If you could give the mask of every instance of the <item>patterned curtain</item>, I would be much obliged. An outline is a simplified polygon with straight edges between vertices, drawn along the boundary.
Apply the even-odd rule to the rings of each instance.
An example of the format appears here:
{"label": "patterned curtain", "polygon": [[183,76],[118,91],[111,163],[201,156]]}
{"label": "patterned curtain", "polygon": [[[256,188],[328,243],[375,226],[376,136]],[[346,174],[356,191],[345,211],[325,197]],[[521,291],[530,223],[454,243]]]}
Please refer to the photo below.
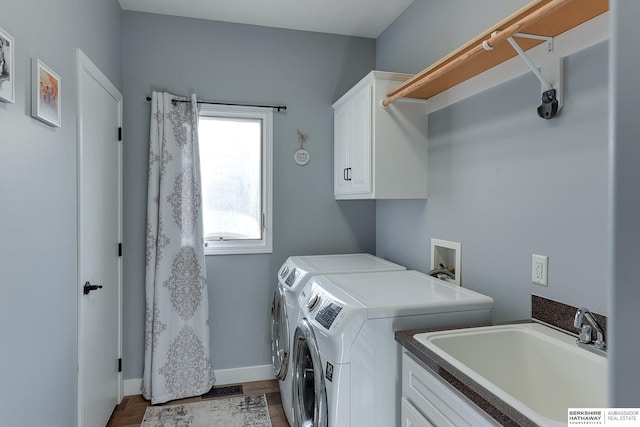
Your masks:
{"label": "patterned curtain", "polygon": [[207,286],[204,256],[197,127],[198,121],[198,107],[195,95],[191,95],[190,102],[171,102],[175,99],[190,101],[165,93],[153,92],[150,131],[146,247],[146,293],[145,360],[142,390],[144,397],[154,404],[203,394],[210,390],[215,379],[210,359]]}

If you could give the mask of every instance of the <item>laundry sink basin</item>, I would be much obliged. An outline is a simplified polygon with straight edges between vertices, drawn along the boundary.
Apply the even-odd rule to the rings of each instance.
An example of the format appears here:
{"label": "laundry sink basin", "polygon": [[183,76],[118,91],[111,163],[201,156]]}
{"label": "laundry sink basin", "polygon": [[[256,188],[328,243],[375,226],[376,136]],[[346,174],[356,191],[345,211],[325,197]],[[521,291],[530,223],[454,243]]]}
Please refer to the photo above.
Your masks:
{"label": "laundry sink basin", "polygon": [[598,408],[607,407],[607,362],[606,357],[592,353],[583,348],[579,348],[574,337],[537,323],[528,323],[463,329],[416,334],[414,338],[488,391],[539,425],[546,426],[567,425],[568,408]]}

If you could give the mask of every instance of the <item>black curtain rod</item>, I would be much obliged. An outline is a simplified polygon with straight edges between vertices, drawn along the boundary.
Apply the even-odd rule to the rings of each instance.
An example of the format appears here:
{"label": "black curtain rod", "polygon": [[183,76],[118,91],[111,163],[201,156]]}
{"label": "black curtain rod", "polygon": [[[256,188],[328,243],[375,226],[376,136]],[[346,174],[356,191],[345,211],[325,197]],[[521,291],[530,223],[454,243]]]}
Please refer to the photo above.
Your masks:
{"label": "black curtain rod", "polygon": [[[287,106],[262,105],[243,104],[235,103],[228,103],[208,101],[198,100],[197,103],[200,104],[216,105],[237,106],[251,107],[262,108],[271,108],[277,110],[278,113],[282,110],[287,110]],[[192,102],[189,100],[181,100],[173,99],[171,103],[186,102]],[[153,99],[147,95],[146,100],[149,102]]]}

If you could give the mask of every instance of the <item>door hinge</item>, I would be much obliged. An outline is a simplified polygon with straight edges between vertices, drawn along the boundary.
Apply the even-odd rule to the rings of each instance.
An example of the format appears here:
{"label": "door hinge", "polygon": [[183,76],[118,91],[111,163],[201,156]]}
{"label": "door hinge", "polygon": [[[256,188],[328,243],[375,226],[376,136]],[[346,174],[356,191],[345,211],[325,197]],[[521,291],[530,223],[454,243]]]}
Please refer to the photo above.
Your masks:
{"label": "door hinge", "polygon": [[119,243],[118,246],[118,256],[121,257],[122,257],[122,253],[123,249],[122,247],[122,243]]}
{"label": "door hinge", "polygon": [[122,141],[122,127],[119,127],[118,130],[118,141]]}
{"label": "door hinge", "polygon": [[122,358],[119,358],[118,361],[118,372],[122,372]]}

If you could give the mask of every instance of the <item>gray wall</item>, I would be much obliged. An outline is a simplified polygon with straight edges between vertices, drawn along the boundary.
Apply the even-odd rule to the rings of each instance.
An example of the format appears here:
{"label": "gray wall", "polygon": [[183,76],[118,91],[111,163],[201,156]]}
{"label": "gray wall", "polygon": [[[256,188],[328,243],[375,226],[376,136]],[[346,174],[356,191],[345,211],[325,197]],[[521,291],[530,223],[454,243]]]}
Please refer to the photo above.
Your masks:
{"label": "gray wall", "polygon": [[[15,38],[16,103],[11,105],[0,102],[0,235],[0,335],[2,342],[0,364],[3,368],[0,402],[1,424],[9,426],[71,426],[77,423],[77,303],[78,291],[76,239],[77,235],[76,112],[76,47],[80,47],[111,80],[116,86],[121,87],[121,13],[117,0],[61,0],[53,2],[33,0],[8,0],[1,3],[0,26]],[[62,128],[53,128],[30,118],[30,58],[39,58],[61,76]]]}
{"label": "gray wall", "polygon": [[[140,378],[143,370],[144,252],[149,105],[145,100],[152,90],[166,90],[180,95],[194,92],[202,99],[253,103],[286,104],[289,110],[274,115],[274,253],[270,255],[208,256],[207,263],[211,318],[211,344],[214,370],[270,364],[270,337],[269,326],[270,306],[277,269],[288,256],[300,254],[375,251],[375,202],[335,202],[333,195],[333,115],[331,104],[375,66],[375,40],[268,28],[130,12],[125,12],[123,22],[123,44],[125,111],[124,289],[124,378]],[[306,147],[311,155],[311,162],[305,167],[296,166],[291,158],[298,145],[296,134],[297,128],[310,136]]]}
{"label": "gray wall", "polygon": [[[496,303],[495,320],[529,318],[531,293],[607,314],[608,282],[607,276],[608,122],[606,101],[608,94],[608,43],[602,43],[565,59],[565,104],[560,116],[548,122],[537,117],[536,108],[540,102],[540,84],[532,74],[527,74],[429,115],[429,199],[425,201],[377,201],[377,254],[412,268],[428,270],[430,256],[430,237],[462,242],[462,285],[494,297]],[[526,3],[503,0],[472,2],[461,0],[415,1],[404,14],[379,37],[377,45],[377,68],[408,72],[422,69]],[[531,253],[549,256],[549,287],[540,287],[531,283]]]}
{"label": "gray wall", "polygon": [[640,251],[640,228],[637,221],[640,216],[640,203],[638,197],[640,177],[637,161],[640,157],[640,146],[637,139],[640,134],[640,123],[637,117],[640,95],[640,87],[637,83],[637,73],[640,66],[637,43],[640,33],[637,23],[640,16],[640,3],[633,1],[611,1],[612,18],[611,93],[611,192],[611,224],[610,281],[614,284],[611,288],[610,316],[611,324],[610,332],[609,379],[609,398],[611,406],[640,408],[640,370],[637,365],[640,358],[640,341],[636,339],[638,334],[635,320],[640,302],[640,288],[638,284],[640,269],[638,258]]}
{"label": "gray wall", "polygon": [[481,2],[460,0],[414,0],[407,10],[376,39],[377,49],[376,65],[378,70],[396,71],[410,73],[417,73],[448,54],[453,50],[530,2],[529,0],[485,0]]}

